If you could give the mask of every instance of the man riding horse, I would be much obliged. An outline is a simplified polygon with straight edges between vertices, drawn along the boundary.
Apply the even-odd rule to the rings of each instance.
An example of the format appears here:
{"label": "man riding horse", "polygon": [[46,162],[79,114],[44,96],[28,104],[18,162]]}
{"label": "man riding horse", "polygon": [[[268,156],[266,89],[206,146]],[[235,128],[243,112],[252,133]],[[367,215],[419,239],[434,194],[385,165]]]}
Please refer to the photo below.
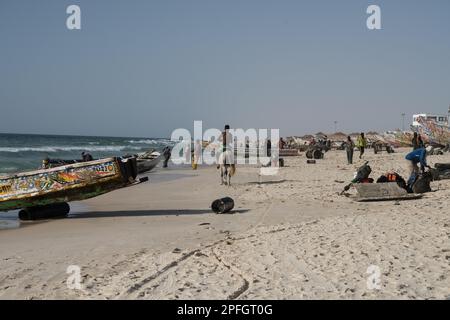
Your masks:
{"label": "man riding horse", "polygon": [[218,163],[218,167],[220,168],[221,178],[221,184],[231,185],[231,177],[234,173],[235,169],[234,159],[233,140],[233,135],[229,132],[230,126],[226,124],[224,130],[219,138],[219,141],[222,142]]}

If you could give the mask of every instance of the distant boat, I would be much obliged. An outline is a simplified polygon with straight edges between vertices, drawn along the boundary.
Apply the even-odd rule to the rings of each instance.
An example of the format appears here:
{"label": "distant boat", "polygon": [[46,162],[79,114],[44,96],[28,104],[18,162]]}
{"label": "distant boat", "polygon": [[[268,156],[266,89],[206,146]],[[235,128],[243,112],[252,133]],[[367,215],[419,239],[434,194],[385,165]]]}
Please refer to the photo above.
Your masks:
{"label": "distant boat", "polygon": [[145,179],[137,181],[137,166],[135,157],[123,158],[114,157],[85,162],[78,162],[46,169],[24,172],[0,177],[0,211],[6,211],[18,209],[22,209],[19,213],[20,218],[26,220],[50,216],[67,215],[70,209],[66,202],[91,198],[111,191],[145,181]]}
{"label": "distant boat", "polygon": [[161,161],[162,157],[161,153],[152,150],[152,151],[137,155],[136,162],[137,160],[137,170],[139,174],[150,171],[157,166],[160,161]]}
{"label": "distant boat", "polygon": [[433,120],[427,119],[420,116],[416,118],[417,125],[411,127],[413,131],[417,132],[427,141],[432,145],[444,147],[450,143],[450,130],[448,126],[440,124]]}

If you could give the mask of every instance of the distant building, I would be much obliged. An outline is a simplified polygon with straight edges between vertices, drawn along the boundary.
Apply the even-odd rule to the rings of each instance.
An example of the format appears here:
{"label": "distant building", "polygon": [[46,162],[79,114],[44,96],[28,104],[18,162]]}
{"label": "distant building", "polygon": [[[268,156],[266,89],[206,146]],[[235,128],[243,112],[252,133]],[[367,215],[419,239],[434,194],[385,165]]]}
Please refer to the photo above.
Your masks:
{"label": "distant building", "polygon": [[449,125],[448,120],[448,116],[444,115],[426,114],[415,114],[414,116],[413,114],[413,119],[412,126],[420,126],[420,123],[418,122],[419,118],[422,118],[426,120],[430,120],[435,122],[440,125],[448,126]]}

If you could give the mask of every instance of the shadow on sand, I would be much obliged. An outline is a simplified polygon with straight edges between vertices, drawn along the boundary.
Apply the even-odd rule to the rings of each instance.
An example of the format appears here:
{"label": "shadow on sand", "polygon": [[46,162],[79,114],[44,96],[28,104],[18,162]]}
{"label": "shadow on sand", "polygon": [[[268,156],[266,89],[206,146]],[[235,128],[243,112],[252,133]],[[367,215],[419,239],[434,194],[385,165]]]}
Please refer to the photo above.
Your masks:
{"label": "shadow on sand", "polygon": [[[211,214],[216,214],[210,209],[186,209],[182,210],[162,209],[160,210],[138,210],[120,211],[98,212],[92,212],[76,213],[69,216],[70,219],[89,218],[119,217],[124,217],[128,216],[132,217],[149,216],[171,216],[188,215]],[[225,214],[240,214],[245,213],[249,211],[248,209],[239,209],[237,210],[233,210]]]}
{"label": "shadow on sand", "polygon": [[292,180],[285,179],[281,180],[277,180],[259,181],[250,181],[245,183],[239,184],[242,185],[261,185],[265,184],[269,185],[274,184],[279,184],[287,182],[298,182],[301,180]]}

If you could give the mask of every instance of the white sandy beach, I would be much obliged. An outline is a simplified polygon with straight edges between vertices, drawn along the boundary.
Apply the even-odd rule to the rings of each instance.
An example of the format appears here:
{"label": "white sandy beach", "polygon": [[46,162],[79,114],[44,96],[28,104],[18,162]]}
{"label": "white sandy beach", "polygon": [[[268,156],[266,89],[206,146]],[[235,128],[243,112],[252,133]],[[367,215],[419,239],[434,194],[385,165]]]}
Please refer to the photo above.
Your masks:
{"label": "white sandy beach", "polygon": [[[67,219],[28,223],[17,229],[0,230],[0,298],[5,299],[235,299],[384,299],[446,299],[450,297],[450,180],[431,182],[434,192],[428,193],[421,199],[398,202],[359,203],[338,194],[363,162],[355,157],[355,165],[346,165],[345,151],[330,151],[316,164],[307,164],[304,156],[285,158],[286,167],[281,168],[278,175],[259,177],[257,167],[239,166],[230,187],[219,185],[219,172],[213,167],[203,167],[196,171],[188,169],[162,170],[149,174],[150,181],[76,204],[77,212]],[[364,160],[370,160],[373,179],[390,170],[396,170],[406,178],[407,172],[404,156],[408,149],[399,149],[393,154],[375,154],[369,149]],[[215,215],[209,207],[212,201],[226,195],[236,200],[233,214]],[[80,265],[83,290],[67,289],[68,265]],[[368,289],[368,268],[372,265],[380,269],[380,289]],[[429,156],[428,163],[450,162],[450,153],[443,156]]]}

